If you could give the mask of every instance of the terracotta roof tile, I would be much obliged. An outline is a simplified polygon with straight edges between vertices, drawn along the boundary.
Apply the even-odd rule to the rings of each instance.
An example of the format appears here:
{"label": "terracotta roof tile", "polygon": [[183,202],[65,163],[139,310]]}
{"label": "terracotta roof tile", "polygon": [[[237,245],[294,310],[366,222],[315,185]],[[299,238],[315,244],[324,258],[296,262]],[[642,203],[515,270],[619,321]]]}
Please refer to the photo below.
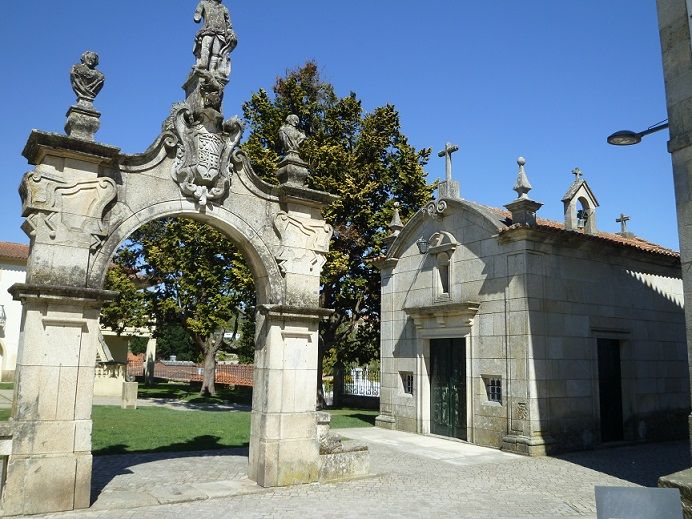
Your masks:
{"label": "terracotta roof tile", "polygon": [[0,258],[7,259],[14,259],[27,260],[29,253],[29,246],[25,244],[12,243],[8,242],[0,242]]}
{"label": "terracotta roof tile", "polygon": [[[577,235],[581,235],[584,239],[595,240],[602,240],[618,246],[630,247],[644,251],[671,257],[679,258],[680,254],[676,251],[648,241],[638,237],[627,238],[614,233],[600,231],[595,235],[589,235],[579,231],[566,230],[562,223],[542,218],[537,218],[537,224],[536,228],[568,234],[572,236]],[[493,207],[485,206],[488,209],[499,216],[504,217],[507,228],[499,232],[503,233],[512,229],[525,227],[519,224],[512,224],[511,217],[511,213],[503,209]]]}

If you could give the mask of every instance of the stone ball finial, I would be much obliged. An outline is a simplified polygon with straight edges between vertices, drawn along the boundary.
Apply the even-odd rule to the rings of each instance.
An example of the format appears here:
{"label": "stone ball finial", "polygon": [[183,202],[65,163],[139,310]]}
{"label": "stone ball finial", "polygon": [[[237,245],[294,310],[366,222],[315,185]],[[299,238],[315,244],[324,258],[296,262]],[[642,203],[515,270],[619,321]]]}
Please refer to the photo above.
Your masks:
{"label": "stone ball finial", "polygon": [[519,170],[516,183],[513,189],[517,194],[519,198],[527,198],[528,191],[531,191],[532,187],[526,175],[524,167],[526,163],[526,159],[522,156],[517,158],[517,163],[519,166]]}

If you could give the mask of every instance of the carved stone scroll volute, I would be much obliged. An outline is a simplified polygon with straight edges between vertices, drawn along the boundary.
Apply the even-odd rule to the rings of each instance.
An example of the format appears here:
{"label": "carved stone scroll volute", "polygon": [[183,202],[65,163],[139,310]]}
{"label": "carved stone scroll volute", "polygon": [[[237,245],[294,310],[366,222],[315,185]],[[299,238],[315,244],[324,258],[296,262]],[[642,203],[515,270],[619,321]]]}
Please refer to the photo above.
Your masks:
{"label": "carved stone scroll volute", "polygon": [[103,215],[106,208],[117,196],[117,186],[111,178],[100,178],[75,182],[68,182],[56,176],[34,171],[25,175],[20,186],[20,193],[23,204],[23,215],[26,219],[21,228],[29,235],[42,241],[49,241],[57,243],[77,243],[87,245],[92,250],[97,249],[108,232],[107,226],[103,221]]}
{"label": "carved stone scroll volute", "polygon": [[318,223],[311,220],[297,218],[282,211],[275,216],[274,224],[276,231],[281,240],[281,245],[276,257],[282,273],[290,272],[300,274],[319,274],[326,261],[326,256],[333,231],[332,226],[323,223]]}

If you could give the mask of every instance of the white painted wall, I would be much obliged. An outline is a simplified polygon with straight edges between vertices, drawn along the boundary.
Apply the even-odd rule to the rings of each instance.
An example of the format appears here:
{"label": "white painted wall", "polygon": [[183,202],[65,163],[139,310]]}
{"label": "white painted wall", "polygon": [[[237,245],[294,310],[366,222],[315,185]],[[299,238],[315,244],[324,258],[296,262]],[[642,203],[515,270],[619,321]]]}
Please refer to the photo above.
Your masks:
{"label": "white painted wall", "polygon": [[8,289],[16,283],[24,283],[26,276],[26,266],[18,263],[13,263],[6,261],[0,261],[0,305],[3,305],[6,313],[6,324],[4,328],[0,328],[0,343],[2,346],[2,362],[0,366],[3,376],[3,381],[7,371],[13,372],[15,368],[17,356],[22,308],[21,303],[13,300],[12,296],[8,293]]}

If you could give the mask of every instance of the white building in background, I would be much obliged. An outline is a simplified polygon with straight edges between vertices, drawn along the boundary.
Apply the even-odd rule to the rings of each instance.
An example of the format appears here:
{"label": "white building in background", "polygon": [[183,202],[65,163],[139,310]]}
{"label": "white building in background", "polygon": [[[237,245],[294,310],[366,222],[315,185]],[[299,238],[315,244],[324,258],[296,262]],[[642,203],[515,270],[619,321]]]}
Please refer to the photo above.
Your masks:
{"label": "white building in background", "polygon": [[[24,244],[0,242],[0,371],[2,381],[13,381],[16,366],[22,310],[21,302],[14,301],[8,290],[13,284],[26,282],[26,268],[30,246]],[[103,339],[98,350],[94,395],[103,396],[120,396],[125,377],[129,340],[135,336],[148,337],[147,358],[155,356],[156,342],[148,330],[136,330],[128,329],[120,336],[109,330],[103,329]]]}
{"label": "white building in background", "polygon": [[12,296],[8,293],[8,289],[16,283],[24,283],[26,276],[26,266],[29,249],[28,245],[4,242],[0,242],[0,376],[2,381],[13,380],[17,356],[22,308],[21,303],[13,300]]}

